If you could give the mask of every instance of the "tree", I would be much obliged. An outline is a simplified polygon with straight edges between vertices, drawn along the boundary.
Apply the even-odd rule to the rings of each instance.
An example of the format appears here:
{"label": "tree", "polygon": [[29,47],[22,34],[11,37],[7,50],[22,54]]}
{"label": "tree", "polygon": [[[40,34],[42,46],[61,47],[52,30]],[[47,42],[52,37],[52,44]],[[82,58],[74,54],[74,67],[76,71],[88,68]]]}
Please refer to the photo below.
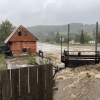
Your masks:
{"label": "tree", "polygon": [[98,38],[97,36],[98,40],[98,43],[100,43],[100,32],[98,32]]}
{"label": "tree", "polygon": [[45,41],[46,42],[50,42],[50,38],[46,38]]}
{"label": "tree", "polygon": [[85,43],[88,43],[91,39],[91,38],[89,34],[84,34],[84,39]]}
{"label": "tree", "polygon": [[82,32],[80,36],[80,43],[83,44],[85,43],[85,37],[82,29]]}
{"label": "tree", "polygon": [[59,32],[57,32],[55,37],[55,41],[56,43],[60,43],[60,39]]}
{"label": "tree", "polygon": [[54,31],[50,31],[47,36],[48,39],[49,37],[50,41],[54,42],[54,39],[55,35]]}
{"label": "tree", "polygon": [[79,44],[80,40],[80,35],[78,34],[76,34],[74,39],[76,43],[77,41]]}
{"label": "tree", "polygon": [[14,28],[14,26],[10,23],[11,22],[6,19],[5,22],[4,20],[0,26],[0,42],[5,42],[3,41],[7,38]]}
{"label": "tree", "polygon": [[95,40],[95,30],[93,30],[92,36],[92,40]]}

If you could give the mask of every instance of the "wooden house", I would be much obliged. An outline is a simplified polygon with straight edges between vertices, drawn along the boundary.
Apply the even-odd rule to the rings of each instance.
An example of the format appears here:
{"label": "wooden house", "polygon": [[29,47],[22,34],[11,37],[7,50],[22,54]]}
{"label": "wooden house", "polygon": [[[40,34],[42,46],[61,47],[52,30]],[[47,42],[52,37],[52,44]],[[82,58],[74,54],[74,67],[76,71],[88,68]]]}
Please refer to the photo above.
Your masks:
{"label": "wooden house", "polygon": [[10,47],[10,48],[12,51],[13,55],[27,54],[31,54],[29,55],[37,53],[36,52],[36,43],[38,39],[32,34],[24,27],[22,25],[18,27],[14,29],[14,30],[8,37],[4,42],[5,43],[7,43]]}

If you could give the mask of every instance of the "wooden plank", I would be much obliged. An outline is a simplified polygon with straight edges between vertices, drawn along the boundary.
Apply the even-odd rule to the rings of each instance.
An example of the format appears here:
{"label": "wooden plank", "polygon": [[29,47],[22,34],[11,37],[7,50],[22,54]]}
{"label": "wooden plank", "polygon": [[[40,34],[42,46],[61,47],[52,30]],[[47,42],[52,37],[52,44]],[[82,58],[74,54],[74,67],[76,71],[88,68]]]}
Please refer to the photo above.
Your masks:
{"label": "wooden plank", "polygon": [[46,67],[46,71],[45,69],[46,73],[46,100],[53,100],[53,85],[52,74],[53,76],[52,71],[52,64],[47,64]]}
{"label": "wooden plank", "polygon": [[38,100],[38,98],[37,91],[38,93],[37,89],[38,90],[37,77],[37,66],[33,66],[35,67],[29,67],[29,81],[30,91],[30,95],[29,100]]}
{"label": "wooden plank", "polygon": [[20,68],[20,100],[28,100],[28,67],[23,67],[25,68]]}
{"label": "wooden plank", "polygon": [[2,90],[1,85],[2,85],[1,82],[1,70],[0,73],[0,100],[2,100],[1,95],[2,91],[1,88]]}
{"label": "wooden plank", "polygon": [[39,94],[38,100],[46,100],[45,95],[45,66],[41,65],[39,66],[38,67],[38,96]]}
{"label": "wooden plank", "polygon": [[19,100],[19,69],[12,69],[11,72],[11,77],[12,91],[12,100]]}
{"label": "wooden plank", "polygon": [[1,75],[2,89],[2,100],[11,100],[11,92],[10,79],[10,70],[3,70],[5,71],[1,71]]}

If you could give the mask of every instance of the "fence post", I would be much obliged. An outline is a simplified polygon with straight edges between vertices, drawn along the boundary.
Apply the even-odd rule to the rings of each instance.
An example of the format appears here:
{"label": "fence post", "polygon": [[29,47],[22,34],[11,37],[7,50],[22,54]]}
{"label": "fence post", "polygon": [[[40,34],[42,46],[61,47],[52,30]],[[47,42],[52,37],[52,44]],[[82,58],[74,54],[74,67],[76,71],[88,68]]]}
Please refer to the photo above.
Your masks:
{"label": "fence post", "polygon": [[25,68],[20,68],[20,100],[28,100],[28,67],[23,67]]}
{"label": "fence post", "polygon": [[1,80],[2,86],[1,84],[2,88],[2,100],[11,100],[11,91],[10,78],[10,70],[3,70],[5,71],[1,71]]}
{"label": "fence post", "polygon": [[19,69],[11,69],[11,80],[12,94],[12,100],[19,100]]}
{"label": "fence post", "polygon": [[38,100],[46,100],[45,95],[45,91],[46,93],[45,88],[45,66],[44,65],[40,65],[39,67],[38,65],[38,96],[39,94]]}
{"label": "fence post", "polygon": [[37,66],[32,66],[34,67],[29,67],[29,81],[30,93],[29,100],[37,100],[38,96],[37,94],[38,90],[37,92],[38,89],[37,78]]}
{"label": "fence post", "polygon": [[52,64],[48,64],[47,66],[46,64],[46,73],[45,71],[46,77],[46,100],[53,100],[53,83],[52,74],[53,76],[52,69]]}
{"label": "fence post", "polygon": [[2,92],[1,87],[2,83],[1,85],[1,70],[0,73],[0,100],[2,100],[1,95]]}

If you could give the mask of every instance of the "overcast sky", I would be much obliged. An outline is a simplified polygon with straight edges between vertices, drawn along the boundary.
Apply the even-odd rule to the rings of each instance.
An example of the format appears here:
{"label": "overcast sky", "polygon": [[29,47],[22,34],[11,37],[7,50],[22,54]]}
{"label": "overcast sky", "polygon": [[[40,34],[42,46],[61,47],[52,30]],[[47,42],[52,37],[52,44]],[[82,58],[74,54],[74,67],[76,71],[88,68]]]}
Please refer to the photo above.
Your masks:
{"label": "overcast sky", "polygon": [[17,26],[22,25],[26,27],[30,26],[41,25],[61,25],[71,23],[78,23],[91,24],[95,24],[97,21],[100,22],[100,0],[0,0],[0,24],[3,20],[4,22],[7,18],[14,26]]}

